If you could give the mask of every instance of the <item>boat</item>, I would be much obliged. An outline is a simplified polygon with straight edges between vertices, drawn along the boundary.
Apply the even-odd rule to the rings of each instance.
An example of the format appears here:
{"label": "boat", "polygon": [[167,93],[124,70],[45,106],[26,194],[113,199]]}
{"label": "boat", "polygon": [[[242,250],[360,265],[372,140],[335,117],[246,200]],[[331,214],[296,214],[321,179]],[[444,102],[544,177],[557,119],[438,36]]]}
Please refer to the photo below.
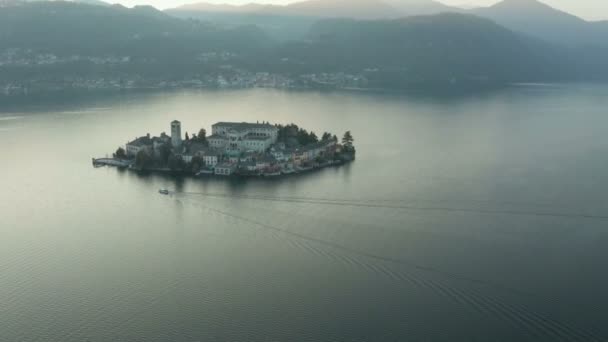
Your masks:
{"label": "boat", "polygon": [[161,189],[160,188],[159,193],[165,195],[169,195],[169,190],[165,189]]}
{"label": "boat", "polygon": [[277,172],[267,172],[263,173],[263,176],[266,177],[274,177],[281,176],[281,172],[279,171],[275,171]]}
{"label": "boat", "polygon": [[301,166],[296,168],[296,170],[299,172],[304,172],[308,171],[313,170],[313,166]]}
{"label": "boat", "polygon": [[196,173],[196,176],[213,175],[214,173],[214,171],[209,169],[203,169]]}

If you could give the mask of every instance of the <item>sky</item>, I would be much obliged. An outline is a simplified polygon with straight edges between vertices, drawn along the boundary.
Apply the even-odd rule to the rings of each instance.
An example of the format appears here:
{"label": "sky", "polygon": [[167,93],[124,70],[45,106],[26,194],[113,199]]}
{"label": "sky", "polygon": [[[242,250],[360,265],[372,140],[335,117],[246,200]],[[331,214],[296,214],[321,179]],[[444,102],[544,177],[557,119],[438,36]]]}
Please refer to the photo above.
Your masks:
{"label": "sky", "polygon": [[[608,0],[540,0],[543,2],[556,8],[576,15],[589,20],[604,20],[608,19]],[[151,5],[161,9],[176,7],[183,4],[199,2],[220,3],[240,4],[256,2],[261,3],[284,4],[302,0],[105,0],[108,2],[117,2],[129,7],[135,5]],[[488,6],[500,0],[435,0],[450,5],[481,6]]]}

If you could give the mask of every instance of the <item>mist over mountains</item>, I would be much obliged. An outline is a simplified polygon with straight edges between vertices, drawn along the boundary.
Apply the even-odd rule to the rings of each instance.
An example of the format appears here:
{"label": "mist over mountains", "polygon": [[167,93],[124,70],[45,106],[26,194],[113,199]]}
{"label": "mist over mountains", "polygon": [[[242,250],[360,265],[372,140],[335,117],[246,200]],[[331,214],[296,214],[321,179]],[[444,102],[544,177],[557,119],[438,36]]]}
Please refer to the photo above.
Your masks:
{"label": "mist over mountains", "polygon": [[95,5],[79,2],[3,1],[0,13],[0,70],[4,76],[0,87],[27,87],[44,84],[60,88],[66,85],[96,84],[102,79],[116,87],[134,87],[171,82],[175,83],[256,85],[261,72],[270,85],[297,86],[303,84],[334,84],[374,88],[404,88],[424,85],[437,86],[486,86],[520,82],[608,81],[608,54],[604,32],[607,26],[605,22],[589,22],[551,8],[535,0],[505,0],[492,7],[467,10],[452,8],[430,0],[312,0],[285,6],[259,5],[230,6],[201,3],[164,11],[147,6],[128,8],[118,5]]}
{"label": "mist over mountains", "polygon": [[334,18],[339,17],[361,19],[392,19],[406,16],[432,14],[436,14],[448,11],[452,12],[461,10],[455,7],[447,6],[432,0],[307,0],[286,5],[263,5],[259,4],[231,5],[223,4],[217,5],[203,2],[181,6],[174,9],[166,10],[170,13],[183,14],[189,11],[192,15],[198,12],[217,12],[244,13],[262,15],[307,16],[321,18]]}
{"label": "mist over mountains", "polygon": [[608,21],[589,22],[570,14],[555,9],[537,0],[505,0],[491,7],[474,9],[470,13],[490,19],[507,28],[552,42],[574,46],[587,45],[595,45],[608,46]]}
{"label": "mist over mountains", "polygon": [[[555,43],[573,45],[608,45],[608,21],[598,22],[589,22],[570,14],[555,9],[537,0],[504,0],[492,6],[475,8],[469,10],[448,6],[432,0],[309,0],[284,6],[250,4],[241,6],[229,5],[214,5],[205,2],[183,6],[168,10],[167,13],[184,18],[209,19],[223,15],[224,22],[230,22],[228,14],[233,15],[248,16],[251,23],[257,16],[260,25],[264,26],[264,20],[270,16],[279,17],[309,17],[311,23],[318,18],[388,19],[395,19],[408,16],[431,15],[449,12],[453,13],[470,14],[489,19],[509,29]],[[243,20],[242,16],[234,20]]]}

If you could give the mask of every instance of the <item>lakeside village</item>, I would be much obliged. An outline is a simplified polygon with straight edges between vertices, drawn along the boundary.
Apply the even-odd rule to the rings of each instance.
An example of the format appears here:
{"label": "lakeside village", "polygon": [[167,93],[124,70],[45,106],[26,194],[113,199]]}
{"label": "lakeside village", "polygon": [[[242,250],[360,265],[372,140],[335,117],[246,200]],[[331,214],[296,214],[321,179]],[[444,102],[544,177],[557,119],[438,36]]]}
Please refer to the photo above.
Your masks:
{"label": "lakeside village", "polygon": [[355,160],[355,150],[352,134],[348,130],[339,141],[337,136],[326,132],[320,138],[313,132],[309,132],[295,124],[285,125],[273,125],[267,122],[253,123],[220,122],[212,125],[212,135],[208,136],[205,129],[200,129],[198,133],[182,138],[180,121],[172,121],[170,136],[163,132],[160,136],[142,136],[117,149],[112,158],[93,159],[94,166],[106,165],[124,167],[138,171],[154,171],[180,173],[200,176],[207,175],[230,176],[264,176],[268,177],[293,174],[335,165],[340,165]]}

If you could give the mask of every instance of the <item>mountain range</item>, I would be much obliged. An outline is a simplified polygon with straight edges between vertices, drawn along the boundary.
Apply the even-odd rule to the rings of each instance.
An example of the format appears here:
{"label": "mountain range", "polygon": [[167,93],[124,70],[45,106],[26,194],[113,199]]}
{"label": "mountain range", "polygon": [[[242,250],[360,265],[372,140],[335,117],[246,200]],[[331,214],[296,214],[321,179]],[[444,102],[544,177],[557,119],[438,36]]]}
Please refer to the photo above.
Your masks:
{"label": "mountain range", "polygon": [[[593,41],[589,32],[589,44],[563,44],[499,24],[497,19],[483,18],[475,12],[431,14],[379,19],[300,15],[313,12],[322,2],[328,11],[346,0],[313,0],[281,8],[308,8],[297,15],[256,13],[261,7],[250,5],[243,8],[255,9],[256,14],[243,13],[242,8],[232,14],[223,10],[214,14],[219,20],[182,19],[170,11],[161,11],[149,6],[125,7],[120,5],[100,6],[70,2],[22,2],[6,5],[0,11],[0,72],[4,79],[24,80],[95,79],[107,77],[156,80],[201,78],[233,75],[238,72],[257,73],[270,73],[296,79],[303,75],[330,73],[335,74],[364,75],[375,88],[397,88],[424,85],[474,84],[480,86],[522,82],[608,81],[608,49]],[[349,9],[351,15],[380,0],[356,0],[360,5]],[[532,0],[505,0],[498,8],[507,4],[537,4]],[[541,6],[542,13],[555,13]],[[256,21],[263,21],[264,25],[250,25]],[[583,25],[603,25],[583,21]],[[270,6],[270,13],[278,6]]]}
{"label": "mountain range", "polygon": [[62,1],[72,3],[76,3],[92,5],[103,6],[110,6],[110,3],[100,0],[0,0],[0,7],[4,7],[13,6],[21,4],[41,2],[56,1]]}
{"label": "mountain range", "polygon": [[181,15],[189,14],[194,15],[204,13],[232,13],[261,15],[294,16],[306,16],[320,18],[334,18],[338,17],[360,19],[392,19],[406,16],[432,14],[444,12],[462,11],[455,7],[447,6],[432,0],[306,0],[285,5],[267,5],[251,3],[243,5],[215,4],[205,2],[190,4],[167,10],[166,12]]}
{"label": "mountain range", "polygon": [[488,8],[477,8],[470,12],[476,15],[490,19],[507,28],[546,40],[555,43],[571,45],[608,45],[608,21],[590,22],[565,12],[553,8],[537,0],[504,0]]}
{"label": "mountain range", "polygon": [[[394,19],[411,16],[440,14],[448,12],[470,14],[489,19],[511,30],[554,43],[572,46],[608,46],[608,21],[587,21],[576,16],[556,9],[538,0],[503,0],[491,6],[466,9],[452,6],[448,6],[433,0],[304,0],[286,5],[275,5],[251,3],[243,5],[218,4],[203,2],[185,5],[166,10],[168,14],[181,18],[192,18],[231,26],[256,25],[275,37],[281,39],[289,39],[300,38],[305,35],[316,20],[323,18],[386,19]],[[43,2],[46,0],[0,0],[0,6],[5,7],[17,3]],[[110,6],[107,2],[100,0],[68,0],[68,2]]]}
{"label": "mountain range", "polygon": [[[219,20],[225,23],[236,23],[243,21],[263,27],[270,16],[275,23],[281,21],[276,17],[310,17],[308,24],[312,26],[313,18],[393,19],[409,16],[438,14],[447,12],[471,14],[490,19],[506,28],[551,42],[573,46],[580,45],[595,45],[608,46],[608,21],[590,22],[573,15],[555,9],[537,0],[504,0],[492,6],[469,9],[447,6],[432,0],[309,0],[286,5],[267,5],[249,4],[240,6],[232,5],[215,5],[208,3],[191,4],[167,10],[167,13],[183,18],[196,18],[204,20]],[[280,28],[289,30],[288,25],[284,25]],[[300,18],[298,24],[301,26],[304,19]]]}

